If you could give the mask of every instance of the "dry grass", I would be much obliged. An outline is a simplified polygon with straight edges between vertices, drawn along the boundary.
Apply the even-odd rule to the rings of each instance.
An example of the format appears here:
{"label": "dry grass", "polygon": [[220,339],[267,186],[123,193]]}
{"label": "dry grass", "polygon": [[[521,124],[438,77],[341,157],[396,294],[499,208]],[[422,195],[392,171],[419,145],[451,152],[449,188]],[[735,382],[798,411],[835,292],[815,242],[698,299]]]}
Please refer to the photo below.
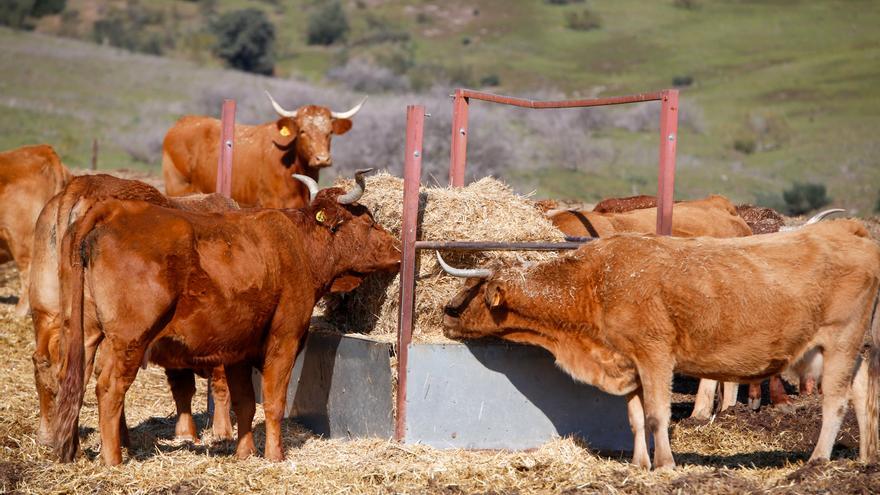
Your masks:
{"label": "dry grass", "polygon": [[[563,241],[563,234],[550,223],[528,198],[516,194],[506,185],[492,178],[485,178],[459,189],[421,187],[420,194],[418,239],[438,241],[455,240],[527,242],[532,241]],[[353,293],[329,299],[327,316],[329,323],[345,331],[366,332],[379,339],[394,339],[397,331],[399,300],[399,277],[372,277]],[[442,308],[459,290],[462,281],[442,272],[431,249],[419,252],[416,297],[414,339],[421,342],[446,340],[442,334]],[[395,236],[400,236],[402,217],[403,180],[385,173],[367,177],[366,192],[360,202],[369,208],[376,220]],[[556,253],[536,252],[444,252],[444,259],[458,267],[478,267],[513,261],[542,261],[556,257]],[[348,188],[352,182],[340,179],[336,184]]]}

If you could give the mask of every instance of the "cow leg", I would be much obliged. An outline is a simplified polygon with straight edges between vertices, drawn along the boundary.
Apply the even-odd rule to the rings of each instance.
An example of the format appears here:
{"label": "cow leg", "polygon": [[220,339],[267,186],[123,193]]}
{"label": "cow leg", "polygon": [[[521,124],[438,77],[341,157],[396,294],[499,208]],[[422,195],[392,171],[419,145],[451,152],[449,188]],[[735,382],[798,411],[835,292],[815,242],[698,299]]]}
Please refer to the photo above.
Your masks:
{"label": "cow leg", "polygon": [[761,390],[761,381],[749,383],[748,398],[748,404],[750,408],[754,411],[760,410],[761,404],[762,393]]}
{"label": "cow leg", "polygon": [[720,410],[722,411],[734,406],[736,403],[739,384],[735,382],[723,382],[722,389],[722,398],[720,404]]}
{"label": "cow leg", "polygon": [[[824,350],[823,382],[825,387],[822,403],[822,424],[818,440],[810,458],[811,461],[815,459],[829,459],[848,405],[848,400],[854,371],[853,367],[857,354],[858,348],[854,345],[852,350],[837,349],[832,345]],[[861,337],[857,343],[861,344]]]}
{"label": "cow leg", "polygon": [[119,433],[121,445],[126,448],[130,448],[131,446],[129,431],[127,427],[127,420],[126,422],[124,403],[123,404],[119,426]]}
{"label": "cow leg", "polygon": [[859,356],[857,371],[852,384],[851,397],[859,429],[860,448],[859,446],[860,460],[864,462],[870,462],[871,452],[868,451],[871,446],[880,444],[880,437],[878,437],[878,431],[870,431],[869,410],[868,402],[869,386],[868,376],[869,372],[869,368],[868,361],[862,360]]}
{"label": "cow leg", "polygon": [[[266,443],[264,458],[278,462],[284,458],[282,447],[281,432],[281,427],[286,401],[287,389],[289,384],[291,372],[302,341],[308,329],[308,319],[300,327],[299,331],[288,333],[283,331],[279,328],[270,331],[266,346],[267,352],[264,360],[262,385],[264,399],[263,406],[265,415]],[[277,313],[272,327],[280,320],[281,314]]]}
{"label": "cow leg", "polygon": [[642,403],[641,390],[627,394],[627,407],[628,417],[634,439],[633,454],[632,464],[647,469],[651,468],[650,458],[648,453],[647,440],[645,428],[645,415]]}
{"label": "cow leg", "polygon": [[794,412],[794,408],[791,404],[791,402],[785,390],[781,377],[778,375],[773,375],[770,379],[769,384],[770,400],[773,405],[783,411],[789,413]]}
{"label": "cow leg", "polygon": [[102,364],[96,387],[96,393],[98,401],[99,425],[101,440],[101,454],[105,464],[112,466],[122,462],[120,433],[123,419],[124,396],[136,376],[142,353],[132,352],[129,346],[129,352],[111,352],[115,350],[107,348],[102,351],[101,360]]}
{"label": "cow leg", "polygon": [[53,442],[51,431],[51,412],[54,408],[55,398],[58,388],[57,364],[60,360],[58,350],[58,336],[60,332],[57,315],[51,316],[42,312],[35,312],[33,316],[35,331],[35,348],[32,358],[34,366],[35,383],[38,395],[39,413],[39,425],[37,435],[37,441],[40,445],[52,447]]}
{"label": "cow leg", "polygon": [[668,429],[671,416],[671,387],[673,376],[672,364],[649,363],[639,364],[639,376],[641,380],[645,411],[645,423],[647,432],[653,434],[654,444],[654,463],[655,469],[668,468],[675,468],[675,463],[671,449]]}
{"label": "cow leg", "polygon": [[698,389],[695,399],[694,408],[690,417],[703,420],[707,420],[711,417],[718,383],[716,380],[706,379],[700,379]]}
{"label": "cow leg", "polygon": [[232,406],[236,414],[238,429],[238,438],[236,450],[236,457],[244,459],[256,453],[256,449],[253,438],[252,425],[255,412],[255,400],[254,389],[251,377],[251,365],[247,363],[236,363],[238,364],[225,366],[225,373],[231,398]]}
{"label": "cow leg", "polygon": [[192,399],[196,391],[194,371],[188,369],[165,369],[165,373],[174,399],[178,416],[175,428],[175,437],[179,439],[198,442],[198,436],[197,429],[192,414]]}
{"label": "cow leg", "polygon": [[232,439],[233,433],[230,415],[230,394],[226,376],[223,366],[217,366],[211,371],[212,390],[212,394],[214,401],[214,410],[212,424],[212,430],[214,438],[220,440],[225,440]]}

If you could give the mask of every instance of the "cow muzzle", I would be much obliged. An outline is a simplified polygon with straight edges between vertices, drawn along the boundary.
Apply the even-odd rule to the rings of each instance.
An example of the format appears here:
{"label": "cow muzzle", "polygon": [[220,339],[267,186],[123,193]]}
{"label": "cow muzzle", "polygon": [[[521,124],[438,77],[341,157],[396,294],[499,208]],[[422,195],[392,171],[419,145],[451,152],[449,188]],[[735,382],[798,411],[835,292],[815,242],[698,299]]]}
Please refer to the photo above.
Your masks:
{"label": "cow muzzle", "polygon": [[330,155],[316,155],[309,160],[309,166],[313,168],[324,168],[332,166],[332,160]]}

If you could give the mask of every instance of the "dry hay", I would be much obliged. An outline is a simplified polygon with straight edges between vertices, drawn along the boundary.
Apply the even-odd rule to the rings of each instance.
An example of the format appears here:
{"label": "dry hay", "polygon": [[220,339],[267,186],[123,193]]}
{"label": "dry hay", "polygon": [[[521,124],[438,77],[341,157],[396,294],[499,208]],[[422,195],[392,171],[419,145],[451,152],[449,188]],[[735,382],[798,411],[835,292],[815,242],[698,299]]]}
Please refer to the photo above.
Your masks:
{"label": "dry hay", "polygon": [[[484,178],[463,188],[420,188],[418,239],[433,241],[461,240],[522,242],[533,241],[564,241],[564,236],[534,206],[528,198],[515,194],[508,186],[492,178]],[[330,324],[346,332],[363,332],[386,339],[393,339],[397,332],[399,300],[399,276],[368,278],[361,287],[349,295],[331,297],[327,304],[326,318]],[[420,341],[445,341],[442,335],[442,308],[460,289],[461,281],[442,272],[431,249],[419,252],[415,311],[414,338]],[[402,220],[403,180],[385,173],[381,173],[367,178],[366,192],[359,202],[369,208],[376,220],[394,236],[399,238]],[[556,253],[538,252],[503,252],[499,251],[469,252],[442,251],[442,255],[448,262],[460,267],[482,267],[504,262],[544,261],[556,257]],[[339,180],[337,186],[351,188],[351,181]]]}

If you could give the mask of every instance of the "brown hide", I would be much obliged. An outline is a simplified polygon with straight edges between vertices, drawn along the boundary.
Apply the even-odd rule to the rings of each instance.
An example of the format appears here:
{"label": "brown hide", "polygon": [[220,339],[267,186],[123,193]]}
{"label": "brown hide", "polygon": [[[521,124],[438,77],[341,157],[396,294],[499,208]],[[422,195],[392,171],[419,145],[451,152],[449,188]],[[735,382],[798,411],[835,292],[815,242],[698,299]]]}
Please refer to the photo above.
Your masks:
{"label": "brown hide", "polygon": [[[710,236],[715,237],[733,237],[750,235],[751,231],[746,223],[738,216],[732,203],[722,196],[712,195],[704,199],[680,202],[674,207],[673,218],[672,235],[678,237]],[[656,232],[656,221],[657,209],[655,207],[634,210],[622,213],[599,213],[580,211],[559,211],[551,215],[550,219],[556,227],[568,236],[603,237],[616,233],[629,232],[648,234]]]}
{"label": "brown hide", "polygon": [[596,204],[592,211],[599,213],[620,213],[638,209],[651,208],[656,208],[657,201],[655,196],[645,195],[639,195],[635,196],[618,198],[611,198],[605,199]]}
{"label": "brown hide", "polygon": [[[168,199],[152,186],[138,181],[123,179],[104,174],[73,177],[61,193],[52,198],[40,214],[35,226],[33,257],[29,295],[33,302],[32,314],[35,331],[35,350],[33,356],[36,387],[38,392],[40,421],[37,436],[40,444],[51,445],[50,422],[58,386],[57,377],[60,364],[58,356],[58,341],[61,323],[61,307],[59,277],[60,240],[82,215],[96,204],[108,199],[140,200],[163,206],[193,211],[221,211],[238,208],[233,201],[216,194],[188,196]],[[220,437],[232,437],[228,398],[215,397],[214,433]],[[169,376],[179,413],[183,407],[188,412],[191,395],[188,400],[180,394],[186,394],[186,386],[177,387],[173,379],[183,383],[191,380],[192,371],[182,370]],[[179,417],[178,436],[197,438],[197,433],[190,414],[185,412]],[[214,390],[225,390],[225,384],[218,383]],[[86,380],[92,374],[89,367],[85,374]]]}
{"label": "brown hide", "polygon": [[28,293],[28,286],[35,222],[45,204],[57,193],[61,190],[70,178],[70,174],[50,145],[37,145],[23,147],[0,153],[0,225],[0,251],[5,260],[14,259],[20,274],[21,292],[16,310],[17,316],[25,316],[29,310]]}
{"label": "brown hide", "polygon": [[[641,427],[654,432],[656,466],[674,465],[668,441],[669,400],[673,372],[728,381],[749,381],[771,376],[816,346],[825,350],[825,380],[837,388],[825,391],[823,431],[812,458],[828,458],[850,390],[856,359],[880,289],[880,250],[859,221],[837,219],[792,232],[727,239],[688,239],[624,234],[591,242],[572,254],[544,263],[498,271],[485,280],[472,280],[446,308],[447,337],[472,338],[494,335],[510,340],[540,345],[554,354],[559,365],[577,379],[631,399],[630,419],[643,417],[633,423],[636,464],[649,465]],[[876,440],[876,410],[860,416],[860,425],[869,422],[863,438]],[[865,400],[872,395],[861,388],[852,391],[858,412],[866,410]],[[862,458],[876,454],[876,446],[862,444]],[[877,393],[876,368],[869,389]],[[878,338],[878,317],[875,313],[874,340]],[[866,387],[864,376],[855,380]]]}
{"label": "brown hide", "polygon": [[57,451],[63,460],[71,460],[76,452],[78,411],[82,401],[84,344],[100,334],[106,343],[101,352],[101,372],[98,378],[100,428],[103,460],[110,465],[122,462],[117,425],[124,396],[146,352],[155,363],[172,368],[225,366],[238,422],[238,457],[245,457],[255,452],[251,428],[255,404],[250,379],[250,364],[262,367],[266,434],[266,458],[282,459],[280,427],[291,368],[308,328],[313,306],[340,276],[358,278],[377,270],[396,270],[400,259],[396,240],[376,223],[363,205],[340,206],[335,199],[344,192],[336,187],[320,191],[309,207],[296,210],[246,210],[216,214],[184,212],[135,201],[107,201],[91,209],[79,226],[65,237],[62,271],[63,305],[69,324],[64,326],[63,372],[54,427]]}
{"label": "brown hide", "polygon": [[[331,136],[343,134],[351,128],[352,120],[332,118],[329,108],[309,105],[299,108],[295,118],[286,117],[261,125],[235,125],[231,197],[243,206],[258,206],[268,208],[300,208],[308,205],[308,191],[304,185],[290,176],[294,173],[309,176],[317,181],[320,168],[331,166]],[[169,196],[215,192],[221,128],[219,120],[200,116],[184,116],[167,133],[163,143],[163,170],[166,192]]]}

